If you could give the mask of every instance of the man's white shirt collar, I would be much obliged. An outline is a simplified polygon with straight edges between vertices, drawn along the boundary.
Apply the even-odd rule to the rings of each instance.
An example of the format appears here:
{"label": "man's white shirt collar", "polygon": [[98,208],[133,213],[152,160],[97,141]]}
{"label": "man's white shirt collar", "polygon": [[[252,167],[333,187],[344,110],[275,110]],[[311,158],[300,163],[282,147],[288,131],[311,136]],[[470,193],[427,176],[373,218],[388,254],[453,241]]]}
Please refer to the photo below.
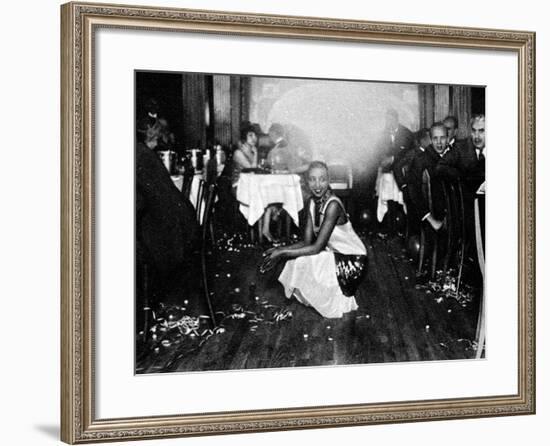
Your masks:
{"label": "man's white shirt collar", "polygon": [[485,158],[486,154],[486,148],[485,145],[483,149],[475,148],[476,153],[478,160],[481,153]]}

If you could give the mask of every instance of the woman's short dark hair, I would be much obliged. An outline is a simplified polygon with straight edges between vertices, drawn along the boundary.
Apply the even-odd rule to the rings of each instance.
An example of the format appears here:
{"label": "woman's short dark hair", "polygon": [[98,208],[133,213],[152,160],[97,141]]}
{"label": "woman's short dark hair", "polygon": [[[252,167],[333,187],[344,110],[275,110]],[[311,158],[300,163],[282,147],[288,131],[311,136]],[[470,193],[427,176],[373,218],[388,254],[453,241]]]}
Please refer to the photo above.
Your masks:
{"label": "woman's short dark hair", "polygon": [[240,138],[241,142],[246,142],[249,133],[253,133],[257,135],[257,129],[252,124],[248,123],[240,128]]}

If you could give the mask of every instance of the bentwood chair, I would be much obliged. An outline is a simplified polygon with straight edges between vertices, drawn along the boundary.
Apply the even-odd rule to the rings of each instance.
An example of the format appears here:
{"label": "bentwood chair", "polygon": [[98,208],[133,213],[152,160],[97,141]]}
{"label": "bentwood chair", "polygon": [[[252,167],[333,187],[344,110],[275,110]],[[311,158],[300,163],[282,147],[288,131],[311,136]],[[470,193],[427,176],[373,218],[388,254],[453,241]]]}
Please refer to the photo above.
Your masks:
{"label": "bentwood chair", "polygon": [[213,233],[212,231],[213,225],[212,221],[214,212],[217,193],[217,187],[216,183],[204,183],[202,186],[204,198],[204,211],[201,224],[201,244],[200,248],[201,268],[202,281],[204,298],[206,302],[213,326],[216,326],[215,314],[211,300],[210,293],[208,268],[207,261],[208,241],[209,235],[211,238],[211,242],[214,242]]}
{"label": "bentwood chair", "polygon": [[460,238],[459,239],[458,264],[458,272],[456,290],[458,294],[461,285],[465,260],[466,248],[467,240],[465,215],[466,217],[465,208],[465,200],[462,182],[458,180],[455,186],[456,188],[456,193],[458,204],[458,214],[460,221],[458,222]]}
{"label": "bentwood chair", "polygon": [[196,217],[199,225],[202,223],[202,219],[204,208],[205,181],[202,178],[197,181],[199,181],[198,185],[195,199],[196,207],[195,206],[196,212]]}
{"label": "bentwood chair", "polygon": [[458,271],[457,280],[457,292],[460,285],[465,256],[466,242],[465,212],[464,205],[464,196],[461,181],[443,180],[443,188],[447,210],[447,234],[445,255],[443,261],[443,268],[446,272],[449,268],[454,268]]}
{"label": "bentwood chair", "polygon": [[[434,278],[437,264],[438,252],[438,244],[439,234],[431,228],[427,222],[421,222],[420,227],[420,249],[417,269],[417,273],[421,274],[427,252],[430,254],[430,277]],[[428,170],[424,169],[422,173],[422,194],[428,205],[429,210],[433,214],[432,181]]]}
{"label": "bentwood chair", "polygon": [[194,175],[194,171],[193,169],[189,169],[184,172],[183,177],[182,193],[186,198],[190,198],[190,195],[191,187]]}

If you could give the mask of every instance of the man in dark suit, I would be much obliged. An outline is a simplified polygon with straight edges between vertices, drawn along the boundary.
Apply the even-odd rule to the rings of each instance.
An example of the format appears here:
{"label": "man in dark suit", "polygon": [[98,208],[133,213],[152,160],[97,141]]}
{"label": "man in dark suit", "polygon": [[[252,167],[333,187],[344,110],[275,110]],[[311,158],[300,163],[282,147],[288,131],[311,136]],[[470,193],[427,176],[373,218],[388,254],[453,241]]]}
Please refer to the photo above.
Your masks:
{"label": "man in dark suit", "polygon": [[458,120],[455,116],[449,115],[443,121],[443,123],[447,129],[448,139],[447,144],[450,150],[461,145],[465,143],[465,141],[461,139],[458,139]]}
{"label": "man in dark suit", "polygon": [[[448,149],[447,142],[447,130],[443,123],[439,122],[433,124],[430,130],[423,129],[418,132],[419,146],[412,150],[406,176],[406,184],[404,189],[408,198],[408,209],[413,228],[418,227],[421,221],[427,221],[435,231],[439,230],[442,226],[442,219],[444,215],[444,197],[440,182],[436,181],[436,167]],[[427,195],[423,192],[424,172],[429,175],[431,190],[431,208]]]}
{"label": "man in dark suit", "polygon": [[436,168],[436,173],[452,181],[460,179],[462,183],[464,211],[464,221],[468,246],[472,248],[475,244],[474,209],[474,202],[476,194],[481,185],[485,182],[485,159],[486,155],[485,138],[485,116],[481,114],[473,116],[470,122],[470,136],[465,144],[456,147],[448,151]]}
{"label": "man in dark suit", "polygon": [[400,168],[402,159],[408,151],[414,147],[414,135],[408,128],[399,123],[398,115],[395,109],[389,109],[386,113],[386,123],[383,134],[378,146],[379,152],[382,156],[381,168],[385,172],[393,171],[397,184],[401,187],[405,181]]}
{"label": "man in dark suit", "polygon": [[475,193],[479,187],[485,180],[485,157],[486,153],[485,140],[485,116],[480,114],[473,117],[470,122],[470,137],[464,144],[455,147],[447,152],[437,167],[437,173],[444,177],[455,180],[461,178],[464,184],[469,191]]}
{"label": "man in dark suit", "polygon": [[[414,137],[411,131],[406,127],[399,123],[398,114],[394,109],[388,109],[385,117],[386,121],[383,133],[376,147],[376,151],[380,160],[379,165],[382,173],[388,173],[392,172],[398,187],[402,188],[405,182],[403,174],[403,162],[406,158],[406,154],[414,148]],[[398,225],[401,204],[391,200],[388,203],[388,211],[385,222],[389,225],[388,229],[390,233],[399,233],[400,229]]]}

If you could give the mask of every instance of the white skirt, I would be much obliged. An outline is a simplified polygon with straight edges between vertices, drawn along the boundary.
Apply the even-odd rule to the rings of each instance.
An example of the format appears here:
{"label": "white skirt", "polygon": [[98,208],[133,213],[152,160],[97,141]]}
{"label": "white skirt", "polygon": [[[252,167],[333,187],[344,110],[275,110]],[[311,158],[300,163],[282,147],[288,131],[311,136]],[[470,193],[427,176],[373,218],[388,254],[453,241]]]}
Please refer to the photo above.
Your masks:
{"label": "white skirt", "polygon": [[358,309],[354,296],[348,297],[343,294],[337,281],[334,253],[330,251],[323,251],[316,255],[299,257],[288,261],[279,277],[280,281],[284,287],[286,297],[291,298],[293,294],[302,304],[314,307],[324,318],[341,318],[343,314]]}

